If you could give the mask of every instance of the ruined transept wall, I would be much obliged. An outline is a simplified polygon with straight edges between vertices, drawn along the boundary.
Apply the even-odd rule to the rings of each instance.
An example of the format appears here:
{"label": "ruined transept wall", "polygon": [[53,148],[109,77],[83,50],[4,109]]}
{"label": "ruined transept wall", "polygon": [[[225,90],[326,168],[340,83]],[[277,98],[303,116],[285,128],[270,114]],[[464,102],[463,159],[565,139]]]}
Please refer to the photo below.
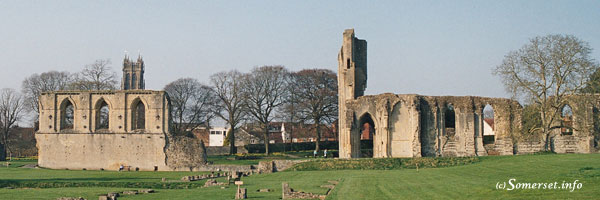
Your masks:
{"label": "ruined transept wall", "polygon": [[[521,107],[517,102],[507,99],[464,96],[465,97],[445,96],[398,95],[386,93],[387,94],[363,96],[351,101],[346,102],[347,115],[339,121],[350,122],[351,126],[344,128],[340,127],[340,132],[352,135],[360,135],[362,124],[361,119],[367,115],[374,119],[375,133],[373,140],[373,157],[409,157],[432,156],[466,156],[487,155],[488,151],[483,147],[483,107],[488,104],[494,108],[494,117],[496,121],[496,135],[495,144],[492,150],[500,155],[512,155],[513,151],[511,135],[520,133],[520,126]],[[455,114],[455,123],[454,130],[445,128],[445,111],[449,105],[453,105]],[[348,143],[340,144],[340,149],[344,145],[349,146],[353,152],[351,157],[359,157],[360,141],[355,140]]]}
{"label": "ruined transept wall", "polygon": [[[546,143],[538,137],[525,138],[522,130],[522,106],[516,101],[510,99],[469,96],[424,96],[412,94],[398,95],[389,93],[364,96],[367,78],[367,41],[356,38],[354,29],[346,29],[343,34],[342,47],[338,55],[339,140],[339,158],[354,158],[361,157],[361,135],[365,126],[373,130],[365,131],[373,134],[373,143],[372,156],[381,158],[386,157],[452,156],[508,155],[543,151]],[[563,134],[560,128],[554,128],[549,141],[552,151],[559,153],[590,153],[598,146],[600,135],[600,95],[575,95],[567,98],[565,104],[569,104],[573,110],[573,134]],[[494,129],[493,140],[484,140],[484,107],[489,104],[494,112],[493,124]],[[560,127],[562,123],[559,116],[552,126]],[[447,125],[447,117],[452,118],[453,125]]]}
{"label": "ruined transept wall", "polygon": [[[119,90],[117,91],[64,91],[43,93],[40,97],[39,130],[36,134],[39,155],[38,164],[42,167],[57,169],[63,169],[118,170],[121,165],[128,166],[132,169],[168,171],[192,167],[205,164],[204,150],[195,139],[180,139],[170,134],[169,98],[164,91],[138,90]],[[108,105],[108,127],[97,128],[100,109],[102,105]],[[135,109],[138,105],[143,107],[143,125],[135,125]],[[66,105],[71,104],[73,109],[72,115],[66,113]],[[72,120],[67,128],[64,122],[68,114]]]}
{"label": "ruined transept wall", "polygon": [[[551,151],[558,153],[590,153],[594,151],[594,146],[597,146],[600,130],[599,112],[600,104],[600,94],[581,94],[567,97],[563,104],[571,106],[573,117],[572,134],[565,134],[561,133],[562,129],[558,128],[552,130],[553,132],[550,139],[551,143]],[[557,127],[561,126],[561,120],[555,120],[552,126]],[[560,119],[560,112],[555,118]]]}

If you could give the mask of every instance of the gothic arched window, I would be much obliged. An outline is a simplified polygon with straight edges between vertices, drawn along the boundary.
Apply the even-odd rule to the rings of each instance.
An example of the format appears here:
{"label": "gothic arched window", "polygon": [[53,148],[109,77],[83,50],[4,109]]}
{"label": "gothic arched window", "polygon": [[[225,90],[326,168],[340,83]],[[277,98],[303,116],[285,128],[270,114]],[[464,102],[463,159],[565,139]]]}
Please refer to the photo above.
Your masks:
{"label": "gothic arched window", "polygon": [[96,110],[96,130],[104,129],[108,129],[109,127],[109,107],[107,103],[102,99],[97,103]]}
{"label": "gothic arched window", "polygon": [[132,129],[134,130],[141,129],[145,129],[145,106],[142,101],[138,100],[136,100],[138,101],[132,105],[134,105],[132,108]]}
{"label": "gothic arched window", "polygon": [[74,107],[71,101],[67,99],[65,100],[64,100],[61,106],[61,120],[60,122],[61,126],[61,130],[64,129],[73,129],[74,125]]}

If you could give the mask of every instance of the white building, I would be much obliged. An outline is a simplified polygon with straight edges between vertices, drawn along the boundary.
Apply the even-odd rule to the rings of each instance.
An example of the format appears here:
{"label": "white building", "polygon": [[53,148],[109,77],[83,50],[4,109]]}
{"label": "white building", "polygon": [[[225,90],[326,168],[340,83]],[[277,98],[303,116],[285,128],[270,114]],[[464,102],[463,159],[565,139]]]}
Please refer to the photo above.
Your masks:
{"label": "white building", "polygon": [[495,134],[494,123],[494,119],[486,118],[485,120],[484,118],[483,136],[484,144],[493,144],[495,140]]}
{"label": "white building", "polygon": [[282,140],[284,143],[288,143],[292,140],[290,140],[291,137],[289,133],[288,134],[285,128],[285,124],[282,124],[281,131],[282,136]]}
{"label": "white building", "polygon": [[225,139],[228,128],[226,127],[214,127],[210,129],[209,134],[210,132],[209,139],[209,146],[223,146],[223,143]]}

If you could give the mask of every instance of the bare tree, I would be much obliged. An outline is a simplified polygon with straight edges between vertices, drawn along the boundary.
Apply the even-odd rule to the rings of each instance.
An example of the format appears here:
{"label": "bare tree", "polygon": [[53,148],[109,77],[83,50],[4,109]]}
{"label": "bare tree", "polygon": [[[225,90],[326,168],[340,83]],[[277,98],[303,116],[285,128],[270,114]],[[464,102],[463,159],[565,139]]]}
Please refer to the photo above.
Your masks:
{"label": "bare tree", "polygon": [[217,98],[215,113],[216,115],[224,120],[230,126],[227,135],[226,141],[230,147],[230,154],[236,153],[235,142],[235,132],[245,115],[243,103],[244,103],[242,89],[244,75],[236,70],[233,70],[228,72],[220,72],[211,76],[210,78],[212,87]]}
{"label": "bare tree", "polygon": [[99,59],[92,64],[88,64],[81,72],[76,75],[76,80],[73,84],[73,88],[81,90],[113,90],[117,88],[117,82],[118,84],[117,76],[110,66],[111,62],[109,59]]}
{"label": "bare tree", "polygon": [[[298,104],[300,103],[300,89],[296,85],[298,77],[293,74],[289,76],[287,87],[288,93],[285,100],[280,114],[282,115],[281,118],[285,121],[291,123],[292,126],[286,127],[289,132],[291,144],[292,146],[289,148],[293,149],[293,145],[294,129],[301,120],[299,114],[300,113]],[[284,149],[285,151],[285,146]]]}
{"label": "bare tree", "polygon": [[168,93],[170,100],[174,131],[177,134],[183,134],[191,131],[203,124],[207,124],[209,120],[213,118],[214,116],[213,112],[216,100],[212,88],[199,82],[195,79],[191,78],[181,78],[172,82],[165,86],[164,90]]}
{"label": "bare tree", "polygon": [[570,95],[574,94],[584,87],[588,78],[592,73],[598,69],[598,64],[590,57],[591,49],[587,43],[576,38],[570,35],[549,35],[542,37],[536,37],[531,40],[519,50],[513,51],[506,55],[501,65],[497,66],[493,73],[501,77],[507,91],[511,92],[514,98],[518,98],[522,97],[531,102],[538,105],[540,113],[542,125],[539,129],[545,136],[545,150],[549,150],[549,145],[552,129],[557,128],[552,126],[554,122],[558,118],[564,104],[565,99]]}
{"label": "bare tree", "polygon": [[38,99],[41,93],[50,91],[67,90],[73,81],[73,77],[70,73],[65,71],[61,72],[57,71],[51,71],[38,74],[34,74],[24,80],[23,80],[21,89],[25,103],[28,109],[36,113],[39,113],[39,106]]}
{"label": "bare tree", "polygon": [[299,97],[298,106],[299,115],[302,120],[308,122],[313,123],[316,135],[316,151],[320,151],[319,144],[321,137],[320,126],[324,123],[328,124],[333,122],[337,119],[338,107],[337,75],[333,71],[325,69],[308,69],[297,72],[292,75],[295,77],[294,87],[297,87],[298,97]]}
{"label": "bare tree", "polygon": [[282,66],[265,66],[261,67],[255,68],[246,76],[244,86],[244,98],[247,111],[257,122],[261,124],[264,131],[265,154],[269,154],[269,125],[275,115],[273,114],[284,104],[287,93],[287,81],[289,74],[287,70]]}
{"label": "bare tree", "polygon": [[0,91],[0,134],[1,138],[0,145],[0,160],[6,160],[6,153],[11,151],[8,145],[9,135],[16,124],[21,117],[25,108],[24,104],[24,100],[19,93],[12,89],[5,88]]}

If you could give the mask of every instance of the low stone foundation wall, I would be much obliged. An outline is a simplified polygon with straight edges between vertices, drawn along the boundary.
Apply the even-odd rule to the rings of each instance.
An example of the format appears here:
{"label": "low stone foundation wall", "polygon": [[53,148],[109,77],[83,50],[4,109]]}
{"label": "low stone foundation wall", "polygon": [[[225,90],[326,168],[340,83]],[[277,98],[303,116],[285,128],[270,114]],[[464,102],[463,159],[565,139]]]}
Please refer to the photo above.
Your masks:
{"label": "low stone foundation wall", "polygon": [[558,135],[551,138],[551,148],[553,152],[558,153],[589,153],[593,152],[593,136],[582,137],[570,135]]}
{"label": "low stone foundation wall", "polygon": [[256,168],[251,165],[201,165],[203,166],[192,167],[184,168],[186,167],[174,168],[173,167],[173,171],[217,171],[215,172],[221,171],[226,172],[230,171],[247,172],[251,172]]}
{"label": "low stone foundation wall", "polygon": [[521,155],[526,154],[530,154],[543,151],[544,149],[544,142],[542,141],[522,141],[524,142],[519,142],[519,143],[515,145],[515,150],[516,154]]}

